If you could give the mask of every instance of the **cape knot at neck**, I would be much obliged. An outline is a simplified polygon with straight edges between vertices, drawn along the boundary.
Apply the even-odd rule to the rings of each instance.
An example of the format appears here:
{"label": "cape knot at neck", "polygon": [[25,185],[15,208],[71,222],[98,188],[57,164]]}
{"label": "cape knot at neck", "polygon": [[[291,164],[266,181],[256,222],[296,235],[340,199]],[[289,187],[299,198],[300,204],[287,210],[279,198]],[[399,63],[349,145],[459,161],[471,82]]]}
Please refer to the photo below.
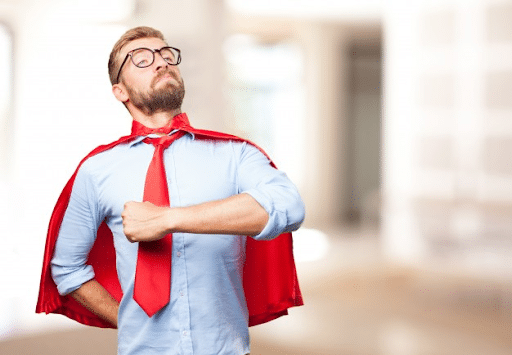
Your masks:
{"label": "cape knot at neck", "polygon": [[165,126],[157,128],[150,128],[145,126],[141,123],[137,121],[133,120],[132,123],[131,135],[140,136],[145,136],[154,133],[162,133],[167,135],[174,130],[178,129],[184,129],[185,127],[189,127],[189,121],[187,115],[184,113],[180,113],[172,118],[170,122]]}

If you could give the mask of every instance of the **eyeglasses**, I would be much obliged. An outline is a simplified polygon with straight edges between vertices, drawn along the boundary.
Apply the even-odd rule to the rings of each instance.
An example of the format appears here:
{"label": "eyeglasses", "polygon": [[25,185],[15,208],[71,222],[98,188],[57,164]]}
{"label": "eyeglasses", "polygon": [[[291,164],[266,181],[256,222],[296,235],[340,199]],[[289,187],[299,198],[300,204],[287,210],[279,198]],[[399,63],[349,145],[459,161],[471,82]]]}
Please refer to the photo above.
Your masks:
{"label": "eyeglasses", "polygon": [[158,52],[163,59],[170,65],[176,65],[180,64],[181,60],[181,52],[179,49],[172,47],[163,47],[159,49],[139,48],[135,49],[127,53],[119,69],[116,80],[118,84],[121,71],[124,65],[130,56],[134,65],[140,68],[144,68],[152,65],[155,59],[155,52]]}

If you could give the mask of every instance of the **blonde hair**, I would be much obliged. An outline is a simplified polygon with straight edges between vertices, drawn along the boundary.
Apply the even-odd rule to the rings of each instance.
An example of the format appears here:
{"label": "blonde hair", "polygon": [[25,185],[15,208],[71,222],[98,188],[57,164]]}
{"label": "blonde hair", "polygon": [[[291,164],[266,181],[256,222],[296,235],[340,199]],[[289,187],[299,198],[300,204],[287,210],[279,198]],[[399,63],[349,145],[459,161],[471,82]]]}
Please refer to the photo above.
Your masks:
{"label": "blonde hair", "polygon": [[150,27],[144,26],[140,26],[131,29],[124,33],[120,38],[115,44],[110,54],[108,64],[108,71],[110,80],[112,85],[116,84],[116,79],[117,74],[120,64],[118,56],[124,46],[133,41],[138,39],[145,38],[158,38],[165,42],[163,34],[159,31]]}

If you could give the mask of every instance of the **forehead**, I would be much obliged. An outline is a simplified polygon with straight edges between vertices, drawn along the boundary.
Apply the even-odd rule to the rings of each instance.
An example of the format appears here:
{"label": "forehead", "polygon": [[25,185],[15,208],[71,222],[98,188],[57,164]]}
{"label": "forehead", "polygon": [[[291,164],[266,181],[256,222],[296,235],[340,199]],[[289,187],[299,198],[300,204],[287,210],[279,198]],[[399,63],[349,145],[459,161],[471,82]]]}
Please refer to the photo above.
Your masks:
{"label": "forehead", "polygon": [[145,47],[146,48],[155,49],[159,49],[167,45],[165,42],[158,38],[140,38],[142,39],[137,39],[127,44],[121,51],[121,57],[124,57],[130,51],[134,49]]}

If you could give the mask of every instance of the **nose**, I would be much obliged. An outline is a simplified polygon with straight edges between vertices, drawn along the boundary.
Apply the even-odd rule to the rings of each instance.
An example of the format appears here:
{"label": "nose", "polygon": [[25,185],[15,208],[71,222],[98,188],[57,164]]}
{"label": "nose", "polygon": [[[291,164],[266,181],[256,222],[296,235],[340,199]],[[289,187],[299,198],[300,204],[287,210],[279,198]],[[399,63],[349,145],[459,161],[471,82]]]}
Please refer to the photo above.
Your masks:
{"label": "nose", "polygon": [[155,70],[157,71],[170,65],[163,59],[162,55],[158,52],[159,53],[154,53],[155,56],[154,61]]}

